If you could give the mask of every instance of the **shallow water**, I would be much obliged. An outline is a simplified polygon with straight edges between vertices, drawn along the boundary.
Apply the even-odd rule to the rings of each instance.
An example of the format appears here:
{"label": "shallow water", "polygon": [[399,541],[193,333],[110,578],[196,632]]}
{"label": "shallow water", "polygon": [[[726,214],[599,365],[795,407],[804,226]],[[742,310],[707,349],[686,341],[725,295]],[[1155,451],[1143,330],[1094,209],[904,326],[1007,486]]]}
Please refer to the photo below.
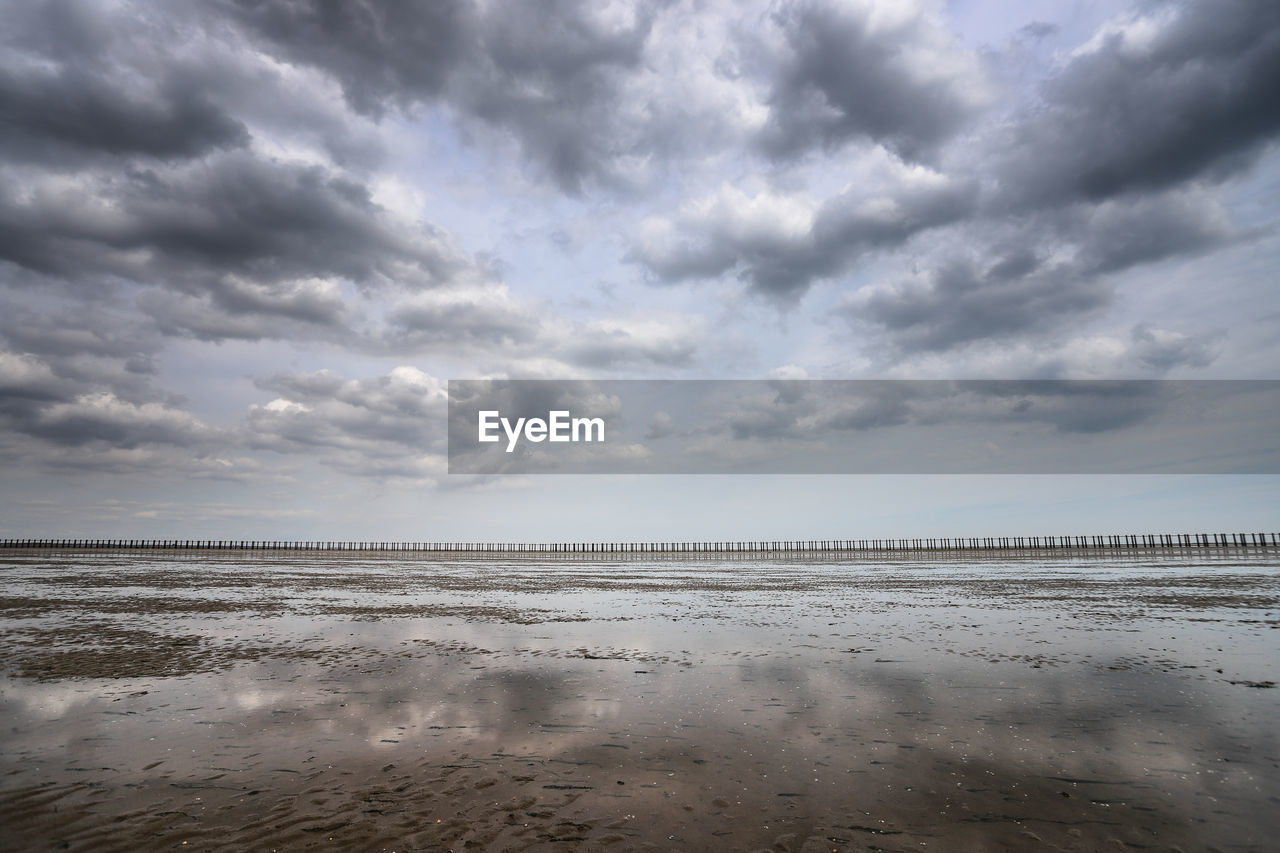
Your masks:
{"label": "shallow water", "polygon": [[442,559],[433,555],[7,554],[0,561],[4,583],[0,823],[16,849],[144,849],[176,846],[395,849],[635,849],[948,850],[1108,848],[1266,850],[1280,827],[1280,690],[1280,564],[1273,553],[1201,552],[1050,556],[905,555],[893,560],[858,558]]}

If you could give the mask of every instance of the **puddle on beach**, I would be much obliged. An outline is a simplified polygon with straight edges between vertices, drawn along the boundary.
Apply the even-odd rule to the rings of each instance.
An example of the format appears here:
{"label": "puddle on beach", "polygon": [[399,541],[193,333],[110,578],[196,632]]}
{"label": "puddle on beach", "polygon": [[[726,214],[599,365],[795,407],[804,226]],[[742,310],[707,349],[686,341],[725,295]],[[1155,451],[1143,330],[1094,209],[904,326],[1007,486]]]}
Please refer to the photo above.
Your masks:
{"label": "puddle on beach", "polygon": [[437,850],[1268,850],[1280,825],[1280,575],[1275,555],[1222,552],[992,559],[933,555],[892,560],[467,560],[197,555],[7,555],[2,559],[0,828],[7,849],[295,848]]}

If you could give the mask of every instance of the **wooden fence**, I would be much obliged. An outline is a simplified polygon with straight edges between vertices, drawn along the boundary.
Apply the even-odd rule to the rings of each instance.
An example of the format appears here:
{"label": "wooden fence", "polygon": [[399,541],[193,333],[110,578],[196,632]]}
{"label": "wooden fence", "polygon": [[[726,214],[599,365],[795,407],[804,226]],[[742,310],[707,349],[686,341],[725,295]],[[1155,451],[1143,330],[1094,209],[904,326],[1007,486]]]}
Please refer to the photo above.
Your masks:
{"label": "wooden fence", "polygon": [[1280,533],[1204,533],[1005,537],[811,540],[606,542],[432,542],[146,539],[1,539],[0,549],[124,551],[272,551],[301,552],[413,552],[495,554],[711,554],[836,553],[1010,551],[1141,550],[1213,548],[1218,549],[1274,549],[1280,546]]}

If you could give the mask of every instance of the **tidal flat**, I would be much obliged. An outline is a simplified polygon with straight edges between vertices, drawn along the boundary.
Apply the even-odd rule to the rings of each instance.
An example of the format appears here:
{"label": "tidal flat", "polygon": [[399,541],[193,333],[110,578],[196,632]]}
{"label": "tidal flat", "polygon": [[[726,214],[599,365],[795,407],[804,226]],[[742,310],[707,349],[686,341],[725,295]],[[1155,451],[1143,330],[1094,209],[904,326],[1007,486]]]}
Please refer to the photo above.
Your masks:
{"label": "tidal flat", "polygon": [[1280,826],[1280,560],[1274,549],[1162,552],[748,556],[521,557],[512,555],[12,552],[0,555],[0,845],[6,850],[254,849],[703,851],[1274,850]]}

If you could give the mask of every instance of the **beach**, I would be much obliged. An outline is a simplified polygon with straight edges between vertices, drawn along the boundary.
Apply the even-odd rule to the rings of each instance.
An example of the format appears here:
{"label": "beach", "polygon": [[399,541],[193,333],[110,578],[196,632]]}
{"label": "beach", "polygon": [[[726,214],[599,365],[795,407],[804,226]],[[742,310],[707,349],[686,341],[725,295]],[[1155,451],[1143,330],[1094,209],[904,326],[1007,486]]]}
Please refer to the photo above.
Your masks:
{"label": "beach", "polygon": [[1280,828],[1280,564],[1273,548],[1051,554],[751,555],[520,555],[14,552],[2,554],[0,834],[5,850],[147,850],[154,849],[983,851],[988,850],[1269,850]]}

